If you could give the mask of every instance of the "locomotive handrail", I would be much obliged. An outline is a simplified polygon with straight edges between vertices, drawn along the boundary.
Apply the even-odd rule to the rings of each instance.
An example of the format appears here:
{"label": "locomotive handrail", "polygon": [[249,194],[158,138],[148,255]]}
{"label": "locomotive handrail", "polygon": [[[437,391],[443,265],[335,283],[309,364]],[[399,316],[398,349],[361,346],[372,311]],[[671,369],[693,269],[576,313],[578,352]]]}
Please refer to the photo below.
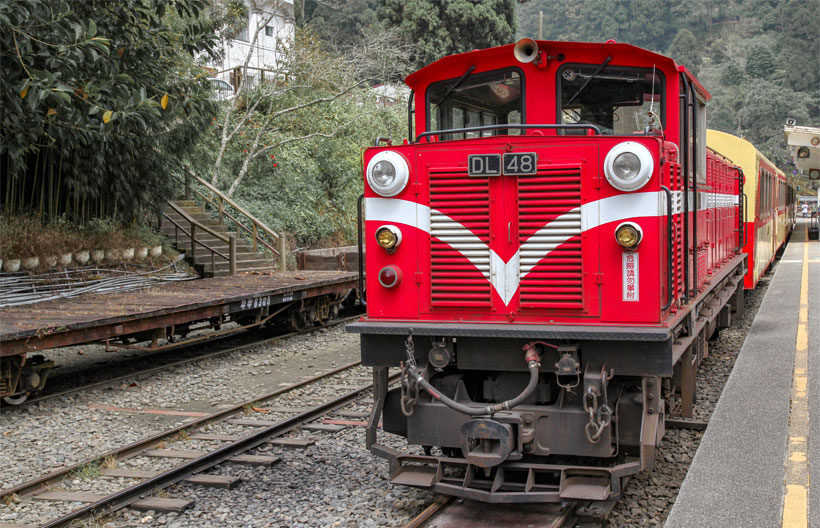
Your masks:
{"label": "locomotive handrail", "polygon": [[742,196],[743,198],[743,207],[742,211],[744,212],[741,219],[741,224],[742,244],[741,248],[745,247],[748,241],[747,236],[747,231],[745,228],[745,213],[748,209],[748,195],[744,192]]}
{"label": "locomotive handrail", "polygon": [[601,130],[597,125],[591,124],[580,124],[575,123],[571,124],[505,124],[487,125],[475,127],[441,130],[424,132],[416,136],[416,142],[419,142],[421,138],[437,135],[477,132],[488,130],[525,129],[553,129],[570,130],[574,129],[589,130],[594,130],[597,135],[601,135]]}
{"label": "locomotive handrail", "polygon": [[666,195],[667,223],[667,302],[661,309],[662,312],[668,309],[671,305],[673,300],[672,287],[672,225],[673,220],[672,205],[672,194],[670,189],[665,186],[660,186]]}
{"label": "locomotive handrail", "polygon": [[408,97],[408,106],[407,110],[408,118],[408,139],[413,138],[413,125],[414,107],[413,109],[414,94],[415,90],[412,88]]}
{"label": "locomotive handrail", "polygon": [[746,244],[745,215],[746,210],[748,204],[747,197],[744,191],[743,191],[745,183],[745,175],[741,167],[734,167],[738,172],[738,187],[739,225],[738,229],[739,237],[739,246],[738,251],[742,251]]}
{"label": "locomotive handrail", "polygon": [[364,266],[363,243],[363,222],[362,222],[364,194],[361,194],[357,201],[357,230],[358,260],[358,281],[359,297],[362,304],[366,306],[367,303],[365,298],[363,285],[364,279]]}

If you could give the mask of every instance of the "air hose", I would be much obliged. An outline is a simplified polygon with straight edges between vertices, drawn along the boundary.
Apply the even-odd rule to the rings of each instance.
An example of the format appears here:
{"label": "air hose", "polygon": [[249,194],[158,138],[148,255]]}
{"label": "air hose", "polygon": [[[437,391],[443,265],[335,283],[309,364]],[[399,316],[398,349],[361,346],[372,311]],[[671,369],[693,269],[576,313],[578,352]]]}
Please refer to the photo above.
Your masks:
{"label": "air hose", "polygon": [[504,402],[482,407],[469,406],[457,402],[439,392],[426,380],[418,373],[413,365],[407,365],[408,375],[429,394],[435,399],[457,412],[471,416],[490,416],[500,411],[509,410],[520,404],[534,393],[538,383],[540,363],[540,358],[533,342],[524,346],[525,357],[530,375],[529,383],[522,393],[510,400]]}

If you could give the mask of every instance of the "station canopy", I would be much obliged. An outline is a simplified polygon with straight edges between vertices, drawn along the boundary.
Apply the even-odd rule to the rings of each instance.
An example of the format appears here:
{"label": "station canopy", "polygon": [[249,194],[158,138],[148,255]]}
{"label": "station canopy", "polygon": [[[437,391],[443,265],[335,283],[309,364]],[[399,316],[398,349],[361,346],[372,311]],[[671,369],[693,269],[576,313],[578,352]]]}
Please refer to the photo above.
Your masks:
{"label": "station canopy", "polygon": [[820,128],[816,127],[799,126],[792,120],[788,120],[784,130],[791,157],[792,157],[796,168],[805,172],[816,188],[817,184],[813,182],[820,182]]}

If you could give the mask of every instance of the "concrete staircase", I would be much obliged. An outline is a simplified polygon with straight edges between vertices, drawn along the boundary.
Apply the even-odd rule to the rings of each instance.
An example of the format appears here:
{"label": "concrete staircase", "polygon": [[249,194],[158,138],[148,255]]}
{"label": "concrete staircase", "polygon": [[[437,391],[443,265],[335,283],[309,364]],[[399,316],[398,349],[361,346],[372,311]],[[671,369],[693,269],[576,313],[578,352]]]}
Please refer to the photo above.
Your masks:
{"label": "concrete staircase", "polygon": [[[209,277],[229,276],[230,272],[230,262],[216,254],[197,243],[195,253],[191,256],[191,244],[190,237],[174,225],[173,221],[190,233],[190,222],[171,207],[167,206],[162,219],[161,231],[172,241],[178,251],[186,253],[186,258],[202,276]],[[221,224],[193,200],[174,200],[170,202],[198,222],[226,238],[233,234],[236,238],[236,274],[252,271],[270,271],[278,269],[274,254],[267,256],[261,251],[254,251],[252,243]],[[196,240],[203,243],[227,257],[230,257],[229,244],[202,229],[197,229]]]}

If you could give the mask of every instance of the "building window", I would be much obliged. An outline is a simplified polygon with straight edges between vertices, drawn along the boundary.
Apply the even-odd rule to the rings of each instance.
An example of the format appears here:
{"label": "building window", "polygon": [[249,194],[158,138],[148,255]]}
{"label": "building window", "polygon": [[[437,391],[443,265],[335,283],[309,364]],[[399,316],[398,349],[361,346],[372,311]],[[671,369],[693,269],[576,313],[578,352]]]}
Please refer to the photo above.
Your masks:
{"label": "building window", "polygon": [[243,28],[237,33],[236,40],[247,42],[249,42],[249,25],[250,25],[248,20],[246,20],[246,22]]}
{"label": "building window", "polygon": [[273,37],[274,35],[274,28],[270,26],[266,26],[265,29],[265,35],[268,37]]}

